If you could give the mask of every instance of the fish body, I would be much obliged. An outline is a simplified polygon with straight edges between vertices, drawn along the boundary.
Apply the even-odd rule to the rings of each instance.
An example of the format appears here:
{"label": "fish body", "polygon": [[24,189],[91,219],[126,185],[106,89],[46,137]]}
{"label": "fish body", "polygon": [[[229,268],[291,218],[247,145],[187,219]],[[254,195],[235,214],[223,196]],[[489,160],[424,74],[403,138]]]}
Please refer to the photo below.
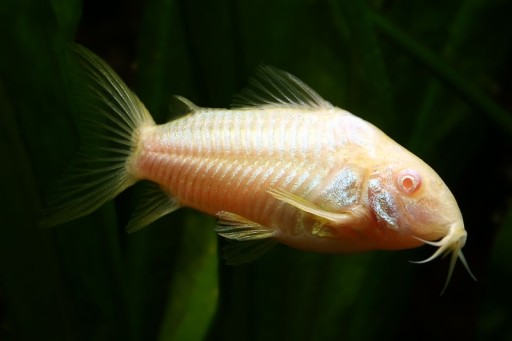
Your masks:
{"label": "fish body", "polygon": [[[405,151],[373,126],[346,111],[334,107],[303,109],[271,108],[230,110],[198,108],[191,114],[163,125],[148,127],[141,132],[137,148],[130,161],[131,173],[140,179],[146,179],[158,184],[171,196],[176,198],[180,204],[216,216],[221,212],[233,213],[272,231],[274,239],[293,247],[318,252],[349,252],[376,249],[400,249],[424,244],[408,235],[406,226],[397,231],[382,225],[373,213],[369,201],[367,183],[372,173],[388,165],[397,163],[396,155]],[[277,198],[271,193],[273,189],[283,190],[334,214],[350,213],[340,226],[328,223],[295,206]],[[422,238],[437,239],[443,236],[441,231],[435,235],[417,235]],[[395,155],[390,160],[380,156]]]}
{"label": "fish body", "polygon": [[373,125],[346,111],[331,105],[301,81],[286,72],[263,66],[247,88],[243,91],[232,109],[201,108],[181,97],[176,97],[176,104],[185,116],[158,126],[141,102],[103,61],[83,47],[73,46],[72,53],[86,87],[97,100],[88,107],[103,123],[96,125],[94,148],[86,148],[69,170],[76,184],[62,181],[60,193],[43,215],[43,225],[55,225],[90,213],[128,187],[141,180],[147,180],[154,185],[148,188],[148,196],[135,212],[127,228],[136,231],[162,216],[184,206],[218,217],[217,234],[240,243],[227,254],[228,262],[237,263],[253,260],[277,242],[308,251],[335,253],[413,248],[428,243],[439,248],[428,261],[446,252],[452,252],[449,278],[458,257],[469,270],[461,252],[467,236],[460,211],[453,195],[438,175],[427,164],[398,144]]}

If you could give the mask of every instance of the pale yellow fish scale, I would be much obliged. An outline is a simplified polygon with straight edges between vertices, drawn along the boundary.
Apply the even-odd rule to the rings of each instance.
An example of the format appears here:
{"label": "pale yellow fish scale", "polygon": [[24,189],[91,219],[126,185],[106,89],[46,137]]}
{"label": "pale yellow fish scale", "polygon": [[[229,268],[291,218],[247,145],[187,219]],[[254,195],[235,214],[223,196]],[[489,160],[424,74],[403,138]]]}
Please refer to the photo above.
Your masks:
{"label": "pale yellow fish scale", "polygon": [[154,155],[146,160],[147,164],[151,164],[154,160],[158,161],[158,167],[153,167],[155,174],[163,174],[156,169],[163,168],[168,170],[165,178],[155,179],[152,174],[148,174],[148,178],[158,183],[169,191],[173,195],[179,198],[183,205],[199,209],[214,214],[221,210],[226,210],[243,214],[249,218],[261,220],[261,216],[268,223],[278,227],[287,228],[277,223],[284,220],[283,213],[284,208],[291,208],[280,201],[276,200],[264,191],[257,191],[258,188],[268,189],[273,187],[286,188],[298,188],[303,187],[309,190],[311,181],[315,177],[307,177],[307,169],[313,168],[312,164],[306,165],[294,166],[289,162],[275,162],[269,159],[255,164],[250,160],[233,161],[232,159],[201,159],[197,157],[190,157],[173,155],[165,156]]}
{"label": "pale yellow fish scale", "polygon": [[232,112],[225,110],[200,111],[191,115],[156,128],[159,132],[160,147],[171,149],[175,152],[180,153],[208,154],[217,153],[235,155],[246,155],[259,156],[264,155],[287,154],[291,157],[299,156],[304,157],[313,152],[318,153],[329,142],[323,136],[325,129],[333,129],[322,122],[324,118],[317,112],[309,112],[299,115],[291,109],[277,108],[276,109],[260,110],[257,114],[248,111]]}
{"label": "pale yellow fish scale", "polygon": [[[326,166],[319,156],[319,151],[329,139],[318,138],[330,133],[333,127],[318,119],[318,113],[305,114],[302,119],[297,119],[297,115],[289,117],[287,110],[278,109],[277,112],[261,112],[257,115],[243,111],[236,114],[220,110],[213,113],[198,113],[156,128],[150,129],[144,133],[140,159],[141,177],[157,182],[184,205],[214,214],[221,210],[233,211],[250,219],[261,221],[261,217],[269,217],[266,222],[277,226],[282,225],[284,211],[295,212],[289,206],[286,211],[283,203],[271,197],[266,191],[272,188],[283,188],[306,195],[318,185],[322,176],[326,175]],[[311,134],[314,129],[326,130],[324,134]]]}

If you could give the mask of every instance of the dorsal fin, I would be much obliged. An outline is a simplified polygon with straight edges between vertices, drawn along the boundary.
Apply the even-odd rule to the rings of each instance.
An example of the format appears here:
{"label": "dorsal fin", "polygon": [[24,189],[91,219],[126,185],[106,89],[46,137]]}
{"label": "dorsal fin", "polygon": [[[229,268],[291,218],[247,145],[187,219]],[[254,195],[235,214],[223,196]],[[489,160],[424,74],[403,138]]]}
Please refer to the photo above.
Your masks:
{"label": "dorsal fin", "polygon": [[325,109],[332,108],[331,104],[323,99],[320,95],[299,79],[289,73],[270,66],[260,66],[253,77],[249,79],[249,83],[247,87],[241,91],[241,93],[234,97],[232,107],[236,108],[245,107],[253,107],[272,106],[287,107],[292,106],[305,107],[313,109]]}

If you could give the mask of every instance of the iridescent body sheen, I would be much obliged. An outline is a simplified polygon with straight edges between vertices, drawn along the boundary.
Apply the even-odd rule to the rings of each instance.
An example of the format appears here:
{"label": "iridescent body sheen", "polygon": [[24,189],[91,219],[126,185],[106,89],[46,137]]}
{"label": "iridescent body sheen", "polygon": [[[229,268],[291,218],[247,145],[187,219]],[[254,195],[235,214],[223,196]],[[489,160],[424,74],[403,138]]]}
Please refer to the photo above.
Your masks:
{"label": "iridescent body sheen", "polygon": [[[261,68],[250,86],[242,93],[234,109],[216,109],[200,108],[183,98],[177,96],[178,105],[186,115],[162,125],[156,125],[144,106],[107,65],[89,51],[77,46],[73,51],[82,71],[103,107],[100,113],[108,123],[104,128],[105,142],[117,144],[120,148],[103,148],[114,155],[103,160],[105,165],[94,170],[98,175],[94,181],[89,180],[73,192],[74,198],[58,199],[56,206],[45,213],[43,224],[52,225],[73,219],[91,212],[129,186],[140,180],[148,180],[158,186],[153,196],[136,210],[128,229],[134,231],[184,205],[220,218],[216,230],[220,235],[239,242],[240,248],[260,242],[266,245],[278,242],[304,250],[333,253],[385,249],[390,250],[416,247],[425,243],[438,246],[438,250],[428,261],[446,252],[452,252],[449,277],[458,256],[466,264],[461,251],[467,236],[459,208],[452,194],[440,178],[427,164],[392,140],[376,127],[344,110],[332,106],[306,85],[288,73],[267,67]],[[239,259],[227,259],[232,263],[247,261],[259,256],[268,247],[251,248],[253,254]],[[78,169],[79,176],[90,177],[91,169]],[[87,159],[97,161],[92,154]]]}
{"label": "iridescent body sheen", "polygon": [[[327,105],[325,109],[264,108],[257,111],[251,110],[198,109],[192,114],[159,126],[145,127],[140,133],[137,148],[130,159],[130,172],[140,179],[146,179],[156,183],[171,196],[177,198],[180,206],[191,207],[214,216],[223,211],[233,213],[272,231],[274,239],[291,246],[307,250],[326,252],[349,252],[373,249],[399,249],[424,244],[411,236],[407,225],[397,230],[379,224],[379,218],[389,224],[388,215],[375,215],[370,204],[378,210],[396,212],[396,206],[387,191],[390,200],[384,201],[378,194],[379,200],[369,201],[368,190],[377,191],[370,186],[380,178],[370,178],[371,171],[385,165],[386,161],[372,155],[394,155],[391,161],[396,164],[396,155],[405,151],[371,125],[345,111]],[[276,198],[270,193],[272,189],[285,190],[329,212],[348,215],[337,225],[316,218],[296,207]],[[443,237],[443,231],[426,231],[416,237],[433,240]]]}

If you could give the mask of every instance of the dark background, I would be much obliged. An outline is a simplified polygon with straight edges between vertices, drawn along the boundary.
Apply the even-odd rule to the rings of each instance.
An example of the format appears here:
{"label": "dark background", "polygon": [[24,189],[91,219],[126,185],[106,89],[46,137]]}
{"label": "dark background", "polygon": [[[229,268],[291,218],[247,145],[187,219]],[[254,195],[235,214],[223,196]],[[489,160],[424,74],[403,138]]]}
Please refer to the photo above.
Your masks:
{"label": "dark background", "polygon": [[[512,205],[511,24],[512,2],[498,0],[434,1],[292,0],[269,1],[201,0],[93,1],[64,0],[44,1],[3,0],[0,4],[0,196],[0,340],[14,340],[376,340],[414,339],[419,340],[512,340]],[[439,296],[447,271],[447,259],[418,266],[407,261],[427,258],[435,249],[427,246],[412,250],[344,255],[319,255],[279,247],[251,265],[227,268],[218,255],[219,243],[213,231],[214,220],[185,208],[130,236],[123,231],[137,197],[130,190],[88,217],[48,230],[38,228],[38,215],[52,183],[64,169],[80,143],[69,93],[65,54],[68,41],[78,41],[104,58],[139,96],[159,123],[168,120],[171,94],[183,95],[203,107],[226,107],[259,63],[271,64],[295,74],[331,102],[370,121],[432,165],[452,189],[464,215],[468,238],[464,253],[479,282],[473,282],[459,263],[446,293]]]}

